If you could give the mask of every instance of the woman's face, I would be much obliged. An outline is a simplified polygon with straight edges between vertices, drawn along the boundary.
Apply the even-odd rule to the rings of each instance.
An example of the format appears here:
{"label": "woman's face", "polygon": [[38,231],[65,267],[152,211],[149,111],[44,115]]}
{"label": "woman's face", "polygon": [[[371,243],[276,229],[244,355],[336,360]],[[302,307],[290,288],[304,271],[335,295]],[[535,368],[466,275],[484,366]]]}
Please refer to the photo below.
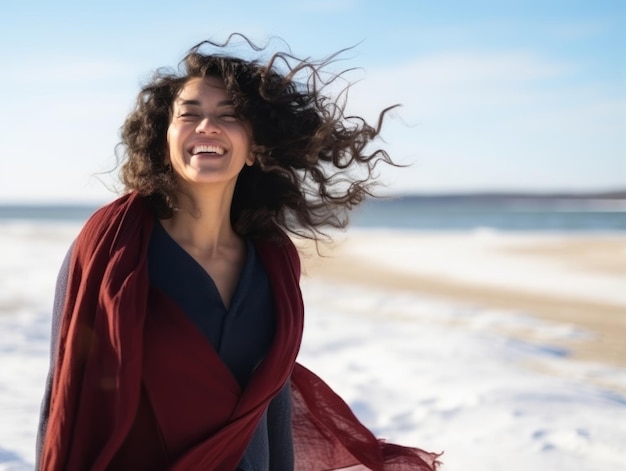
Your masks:
{"label": "woman's face", "polygon": [[179,181],[185,185],[234,185],[238,176],[244,165],[255,163],[250,151],[251,141],[251,127],[236,115],[231,96],[227,93],[222,79],[214,77],[205,78],[191,78],[183,87],[173,103],[172,117],[167,132],[167,140],[169,152],[168,159]]}

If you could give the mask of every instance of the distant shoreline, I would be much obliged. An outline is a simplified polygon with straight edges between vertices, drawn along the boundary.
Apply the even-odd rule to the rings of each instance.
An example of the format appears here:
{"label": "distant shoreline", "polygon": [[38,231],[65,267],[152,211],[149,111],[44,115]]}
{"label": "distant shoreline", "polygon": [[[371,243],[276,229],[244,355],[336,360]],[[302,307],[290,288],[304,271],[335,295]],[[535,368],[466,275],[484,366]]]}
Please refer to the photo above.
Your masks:
{"label": "distant shoreline", "polygon": [[[368,198],[365,203],[392,200],[420,201],[431,202],[457,202],[461,201],[468,202],[518,200],[532,201],[583,200],[603,200],[626,201],[626,189],[614,189],[616,190],[592,191],[558,191],[554,192],[542,191],[462,191],[410,193],[402,193],[382,195],[378,198]],[[24,201],[0,200],[0,208],[46,208],[55,207],[68,209],[75,208],[97,208],[113,200],[116,196],[112,194],[109,200],[83,202],[55,201]]]}
{"label": "distant shoreline", "polygon": [[611,199],[617,200],[626,199],[626,189],[621,190],[585,192],[527,192],[521,191],[517,192],[493,191],[459,192],[429,193],[424,193],[406,194],[398,195],[397,198],[416,199],[443,199],[457,200],[461,199],[468,200],[519,199],[537,199],[541,200],[550,199]]}

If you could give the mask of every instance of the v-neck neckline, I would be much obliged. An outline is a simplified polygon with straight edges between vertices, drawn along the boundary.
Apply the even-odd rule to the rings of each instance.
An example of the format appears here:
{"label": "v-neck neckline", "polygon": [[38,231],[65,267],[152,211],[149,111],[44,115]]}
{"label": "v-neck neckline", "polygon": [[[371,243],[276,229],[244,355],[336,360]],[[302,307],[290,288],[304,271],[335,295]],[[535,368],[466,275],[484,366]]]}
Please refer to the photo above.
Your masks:
{"label": "v-neck neckline", "polygon": [[245,261],[239,273],[235,288],[233,291],[228,308],[214,280],[208,271],[186,250],[171,236],[163,226],[161,222],[157,219],[155,226],[162,234],[167,242],[172,245],[181,256],[186,260],[186,264],[192,266],[195,271],[199,272],[216,297],[220,301],[220,305],[227,315],[235,311],[241,301],[242,293],[251,276],[255,258],[254,249],[254,245],[248,238],[244,239],[246,250]]}

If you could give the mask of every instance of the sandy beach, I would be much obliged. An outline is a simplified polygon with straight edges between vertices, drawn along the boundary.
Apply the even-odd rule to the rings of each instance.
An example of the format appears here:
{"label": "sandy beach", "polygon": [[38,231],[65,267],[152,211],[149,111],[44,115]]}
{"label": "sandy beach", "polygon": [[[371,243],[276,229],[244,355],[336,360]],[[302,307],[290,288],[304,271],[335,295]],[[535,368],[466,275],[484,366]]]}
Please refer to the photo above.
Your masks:
{"label": "sandy beach", "polygon": [[[553,340],[556,346],[566,349],[568,356],[577,360],[601,362],[618,366],[626,366],[626,240],[622,235],[585,235],[474,233],[440,233],[350,231],[335,238],[335,243],[319,245],[320,257],[311,242],[300,240],[296,241],[302,253],[304,279],[325,279],[401,292],[409,292],[481,308],[486,308],[537,317],[547,322],[573,326],[584,330],[589,334]],[[522,325],[492,326],[508,336],[536,342],[544,342],[542,330]]]}

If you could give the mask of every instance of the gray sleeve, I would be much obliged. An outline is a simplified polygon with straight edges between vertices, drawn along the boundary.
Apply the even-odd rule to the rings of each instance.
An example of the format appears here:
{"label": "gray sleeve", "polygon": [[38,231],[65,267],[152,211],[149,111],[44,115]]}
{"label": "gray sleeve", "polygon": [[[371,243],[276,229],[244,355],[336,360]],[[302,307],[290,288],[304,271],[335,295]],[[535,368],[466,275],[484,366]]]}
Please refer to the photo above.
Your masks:
{"label": "gray sleeve", "polygon": [[275,398],[271,402],[267,410],[268,420],[268,433],[270,453],[270,470],[274,471],[289,470],[294,469],[294,457],[292,427],[292,420],[291,382],[289,379],[286,384]]}
{"label": "gray sleeve", "polygon": [[236,471],[285,471],[294,469],[294,457],[291,418],[291,382],[287,382],[278,394],[270,403],[265,413],[261,419]]}
{"label": "gray sleeve", "polygon": [[68,281],[71,256],[74,244],[72,244],[69,249],[64,259],[58,274],[53,305],[51,330],[50,351],[50,360],[49,369],[46,381],[43,399],[41,404],[39,424],[36,445],[36,465],[35,469],[39,469],[41,453],[43,446],[49,413],[50,397],[56,359],[58,348],[58,340]]}

